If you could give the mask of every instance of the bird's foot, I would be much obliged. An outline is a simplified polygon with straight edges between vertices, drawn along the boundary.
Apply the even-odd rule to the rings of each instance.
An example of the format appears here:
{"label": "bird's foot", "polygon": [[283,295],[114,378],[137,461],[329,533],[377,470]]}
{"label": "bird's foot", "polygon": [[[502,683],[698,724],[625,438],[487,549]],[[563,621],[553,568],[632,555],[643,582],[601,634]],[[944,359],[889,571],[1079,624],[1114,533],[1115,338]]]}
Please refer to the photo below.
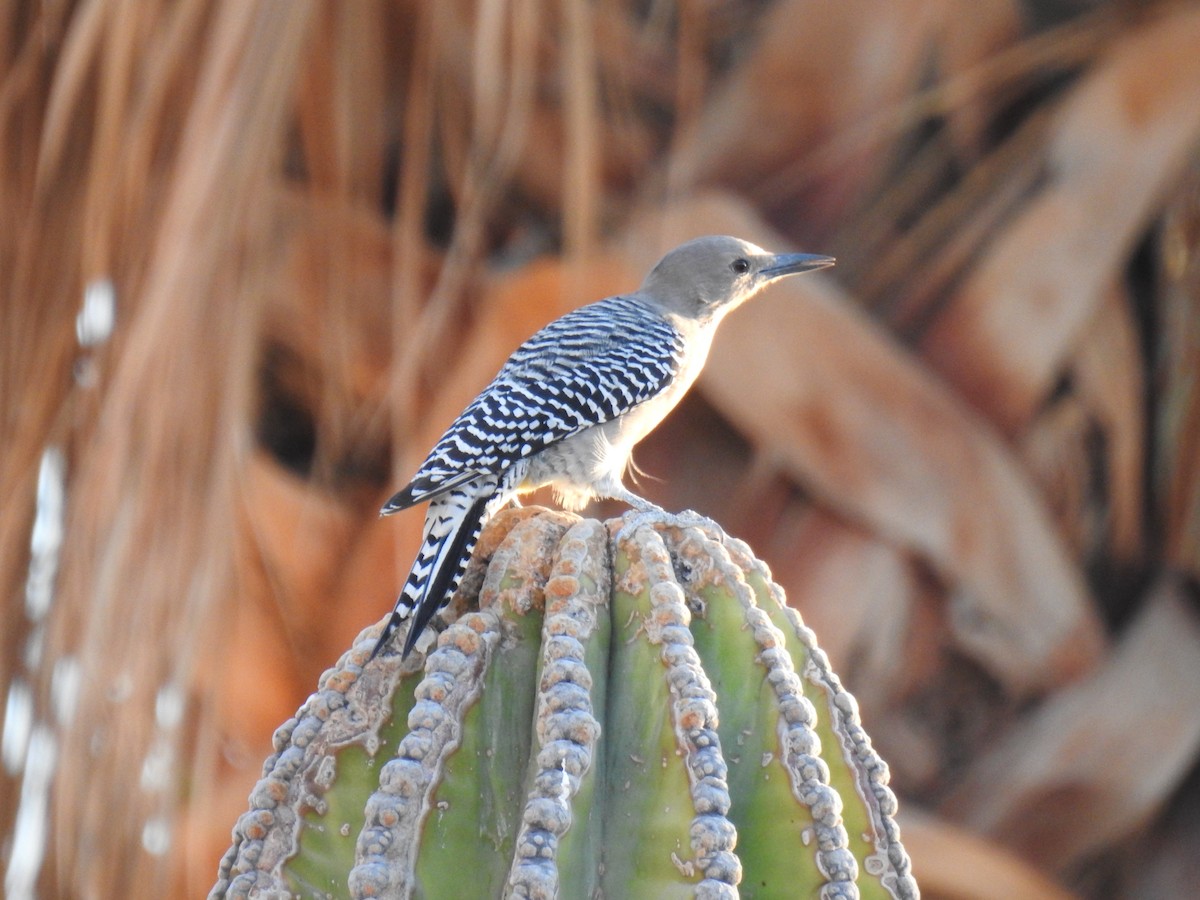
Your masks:
{"label": "bird's foot", "polygon": [[693,510],[688,509],[672,516],[681,527],[696,527],[719,536],[724,534],[724,530],[714,519],[705,516]]}
{"label": "bird's foot", "polygon": [[646,508],[639,508],[624,517],[623,523],[616,536],[617,542],[630,538],[641,527],[648,524],[672,526],[680,528],[696,527],[714,536],[723,535],[723,530],[716,521],[691,510],[685,510],[677,514],[668,512],[649,503]]}
{"label": "bird's foot", "polygon": [[622,517],[623,523],[616,536],[616,540],[620,542],[629,539],[641,527],[648,524],[661,523],[671,515],[660,508],[648,503],[645,507],[640,507]]}

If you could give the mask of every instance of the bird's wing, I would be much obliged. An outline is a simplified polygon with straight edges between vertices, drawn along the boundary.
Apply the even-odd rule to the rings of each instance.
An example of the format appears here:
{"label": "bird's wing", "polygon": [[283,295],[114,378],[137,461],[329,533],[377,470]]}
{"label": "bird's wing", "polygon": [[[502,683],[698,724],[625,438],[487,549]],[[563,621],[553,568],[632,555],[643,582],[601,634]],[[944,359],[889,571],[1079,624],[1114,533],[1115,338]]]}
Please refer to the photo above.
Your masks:
{"label": "bird's wing", "polygon": [[587,428],[613,419],[656,395],[671,382],[681,362],[685,339],[670,323],[635,300],[625,297],[612,297],[578,309],[549,324],[517,349],[495,378],[463,412],[440,439],[409,484],[384,505],[384,513],[395,512],[448,491],[481,474],[499,474],[514,463]]}

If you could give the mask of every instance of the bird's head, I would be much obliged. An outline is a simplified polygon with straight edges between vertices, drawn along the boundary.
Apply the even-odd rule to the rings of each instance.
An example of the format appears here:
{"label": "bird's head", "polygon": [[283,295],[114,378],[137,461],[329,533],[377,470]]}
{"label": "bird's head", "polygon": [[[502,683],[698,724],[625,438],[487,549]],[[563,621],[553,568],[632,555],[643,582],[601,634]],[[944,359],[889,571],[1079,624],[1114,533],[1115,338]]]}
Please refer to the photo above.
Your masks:
{"label": "bird's head", "polygon": [[706,236],[689,241],[667,253],[645,277],[639,292],[647,301],[669,313],[700,319],[719,317],[747,300],[772,281],[785,276],[826,267],[835,264],[832,257],[810,254],[772,254],[753,244],[730,236]]}

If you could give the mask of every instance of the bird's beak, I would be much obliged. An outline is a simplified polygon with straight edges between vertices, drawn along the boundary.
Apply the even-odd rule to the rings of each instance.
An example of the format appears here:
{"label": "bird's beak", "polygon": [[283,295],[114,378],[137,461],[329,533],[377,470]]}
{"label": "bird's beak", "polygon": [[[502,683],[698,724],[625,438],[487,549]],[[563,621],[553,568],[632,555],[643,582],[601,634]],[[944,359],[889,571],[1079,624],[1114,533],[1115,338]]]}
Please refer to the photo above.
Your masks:
{"label": "bird's beak", "polygon": [[767,280],[771,280],[788,275],[825,268],[835,264],[835,258],[827,256],[814,254],[796,253],[798,254],[778,254],[772,258],[768,265],[760,270],[760,276]]}

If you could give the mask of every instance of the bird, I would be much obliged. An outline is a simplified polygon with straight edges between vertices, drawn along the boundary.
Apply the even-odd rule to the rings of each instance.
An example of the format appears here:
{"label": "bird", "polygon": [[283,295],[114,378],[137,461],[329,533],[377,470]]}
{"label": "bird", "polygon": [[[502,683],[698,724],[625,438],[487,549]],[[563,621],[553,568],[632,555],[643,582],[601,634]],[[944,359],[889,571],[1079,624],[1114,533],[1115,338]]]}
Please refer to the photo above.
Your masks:
{"label": "bird", "polygon": [[622,484],[635,445],[660,423],[693,384],[705,364],[716,329],[725,316],[778,278],[834,265],[833,257],[806,253],[774,254],[733,236],[709,236],[692,239],[662,256],[637,289],[577,308],[545,326],[514,351],[495,377],[450,425],[407,485],[384,504],[380,515],[389,516],[428,500],[421,546],[393,610],[371,654],[371,660],[386,648],[405,619],[412,618],[400,658],[406,658],[434,615],[453,596],[485,522],[520,494],[548,486],[563,509],[580,510],[593,499],[614,499],[645,513],[659,508]]}

